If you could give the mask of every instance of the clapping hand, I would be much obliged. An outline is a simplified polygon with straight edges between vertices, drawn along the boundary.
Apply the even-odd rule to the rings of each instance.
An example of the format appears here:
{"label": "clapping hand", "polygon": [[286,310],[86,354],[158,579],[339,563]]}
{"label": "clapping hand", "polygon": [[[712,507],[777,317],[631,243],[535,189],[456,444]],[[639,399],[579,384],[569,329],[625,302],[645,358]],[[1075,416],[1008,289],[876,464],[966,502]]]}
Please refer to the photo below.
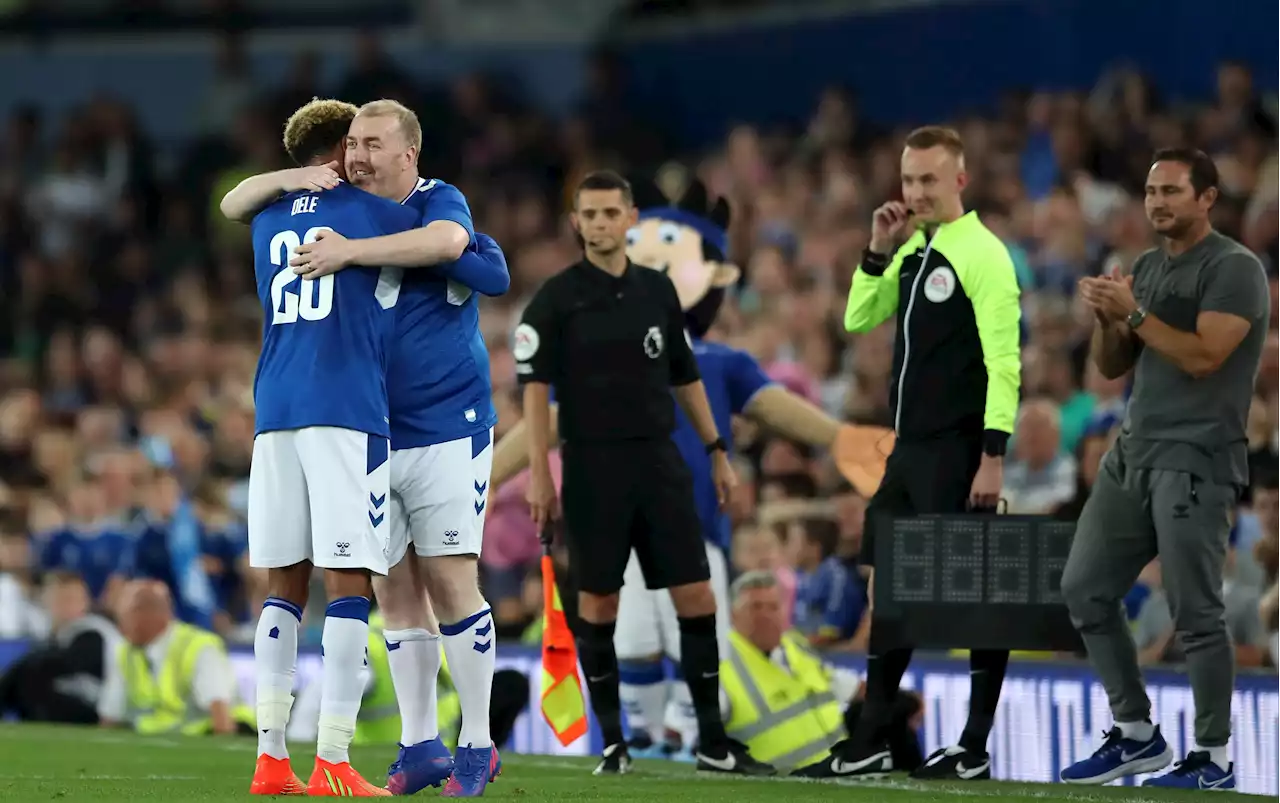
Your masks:
{"label": "clapping hand", "polygon": [[1120,277],[1103,276],[1080,279],[1079,288],[1081,297],[1102,323],[1112,323],[1122,321],[1131,313],[1138,309],[1138,304],[1133,291],[1133,276]]}

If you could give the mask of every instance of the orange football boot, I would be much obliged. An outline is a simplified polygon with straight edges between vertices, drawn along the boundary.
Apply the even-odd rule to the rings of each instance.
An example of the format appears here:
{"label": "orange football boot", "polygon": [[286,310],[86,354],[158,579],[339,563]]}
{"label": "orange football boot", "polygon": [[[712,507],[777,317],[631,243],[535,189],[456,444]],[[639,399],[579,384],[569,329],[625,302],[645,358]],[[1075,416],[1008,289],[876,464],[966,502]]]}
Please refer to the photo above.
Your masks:
{"label": "orange football boot", "polygon": [[293,795],[300,796],[306,794],[306,787],[298,776],[293,772],[288,758],[278,759],[265,754],[258,756],[250,791],[254,795]]}
{"label": "orange football boot", "polygon": [[338,763],[327,762],[317,757],[312,775],[306,790],[307,796],[356,797],[373,797],[392,796],[391,792],[384,788],[378,787],[365,780],[348,762]]}

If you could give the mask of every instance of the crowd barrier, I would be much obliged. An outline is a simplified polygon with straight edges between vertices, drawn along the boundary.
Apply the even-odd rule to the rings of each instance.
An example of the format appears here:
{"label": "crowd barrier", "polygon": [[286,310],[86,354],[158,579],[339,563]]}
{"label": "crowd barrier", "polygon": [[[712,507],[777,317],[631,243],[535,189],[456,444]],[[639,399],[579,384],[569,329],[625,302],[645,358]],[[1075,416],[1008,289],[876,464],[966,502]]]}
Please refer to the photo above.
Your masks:
{"label": "crowd barrier", "polygon": [[[1093,752],[1111,721],[1105,693],[1087,665],[1016,660],[1010,666],[990,746],[995,778],[1031,782],[1054,782],[1061,768]],[[1239,674],[1233,700],[1233,733],[1231,751],[1241,792],[1277,796],[1280,753],[1280,693],[1276,674]],[[969,685],[968,660],[919,656],[904,679],[904,686],[919,691],[926,705],[922,741],[927,752],[957,740],[966,720]],[[519,718],[509,749],[519,753],[577,755],[597,753],[602,745],[593,721],[589,735],[569,747],[561,747],[536,711],[540,662],[539,652],[525,647],[499,645],[498,667],[518,670],[531,677],[531,709]],[[1186,675],[1175,671],[1154,669],[1146,674],[1155,717],[1179,757],[1193,746],[1194,706]],[[232,659],[244,700],[252,702],[254,692],[252,656],[249,649],[233,648]],[[298,684],[316,682],[320,668],[320,654],[307,652],[299,657]],[[0,642],[0,668],[25,652],[25,642]],[[860,671],[864,668],[861,656],[834,655],[832,663]]]}

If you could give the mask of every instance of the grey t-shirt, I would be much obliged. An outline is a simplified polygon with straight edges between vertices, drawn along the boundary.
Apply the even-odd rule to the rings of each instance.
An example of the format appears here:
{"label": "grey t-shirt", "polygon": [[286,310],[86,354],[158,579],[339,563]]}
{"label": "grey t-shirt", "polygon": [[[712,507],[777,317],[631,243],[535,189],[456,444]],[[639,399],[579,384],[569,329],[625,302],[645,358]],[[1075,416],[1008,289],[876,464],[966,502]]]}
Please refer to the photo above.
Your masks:
{"label": "grey t-shirt", "polygon": [[1127,465],[1188,472],[1206,481],[1243,487],[1248,484],[1246,423],[1266,335],[1270,312],[1267,280],[1259,259],[1246,248],[1228,237],[1214,232],[1184,253],[1172,258],[1159,248],[1143,254],[1134,265],[1134,293],[1140,305],[1165,324],[1184,331],[1196,332],[1198,315],[1203,312],[1223,312],[1243,318],[1252,324],[1249,332],[1216,373],[1196,379],[1154,349],[1142,346],[1136,361],[1133,389],[1119,443]]}

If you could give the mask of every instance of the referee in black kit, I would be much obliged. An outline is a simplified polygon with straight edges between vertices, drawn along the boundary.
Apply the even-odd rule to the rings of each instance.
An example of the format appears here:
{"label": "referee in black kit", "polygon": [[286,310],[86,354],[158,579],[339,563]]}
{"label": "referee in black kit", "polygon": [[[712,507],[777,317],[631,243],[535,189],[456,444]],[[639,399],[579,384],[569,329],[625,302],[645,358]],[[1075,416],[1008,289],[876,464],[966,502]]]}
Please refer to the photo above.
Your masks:
{"label": "referee in black kit", "polygon": [[[866,332],[893,318],[897,322],[891,395],[897,439],[880,486],[868,504],[863,563],[874,561],[874,539],[890,537],[893,517],[995,510],[1001,492],[1003,457],[1016,414],[1020,387],[1019,288],[1006,246],[971,212],[965,212],[961,195],[967,181],[962,140],[953,129],[929,126],[908,134],[901,162],[903,202],[889,202],[874,212],[870,245],[854,275],[844,324],[848,331]],[[893,769],[886,733],[899,685],[913,653],[898,633],[885,630],[894,623],[873,618],[867,669],[867,693],[862,715],[849,740],[835,745],[830,756],[795,773],[810,777],[880,777]],[[912,776],[927,779],[981,779],[991,777],[987,746],[1009,658],[1008,651],[972,651],[969,717],[958,744],[935,752]]]}
{"label": "referee in black kit", "polygon": [[722,505],[735,482],[684,328],[684,317],[674,286],[663,273],[631,264],[625,254],[627,230],[638,221],[630,185],[616,173],[605,171],[589,174],[576,189],[571,221],[584,243],[585,259],[548,280],[532,298],[515,333],[514,351],[529,431],[531,481],[528,496],[534,521],[541,528],[556,515],[556,495],[548,464],[551,386],[555,386],[559,406],[566,543],[579,597],[578,650],[605,746],[596,774],[628,772],[631,764],[622,730],[617,658],[613,644],[619,593],[630,554],[634,549],[650,589],[669,588],[679,620],[683,673],[693,699],[701,740],[695,751],[698,770],[751,775],[774,775],[774,767],[752,760],[744,746],[727,738],[720,713],[716,608],[688,470],[670,437],[675,425],[672,391],[707,446]]}

